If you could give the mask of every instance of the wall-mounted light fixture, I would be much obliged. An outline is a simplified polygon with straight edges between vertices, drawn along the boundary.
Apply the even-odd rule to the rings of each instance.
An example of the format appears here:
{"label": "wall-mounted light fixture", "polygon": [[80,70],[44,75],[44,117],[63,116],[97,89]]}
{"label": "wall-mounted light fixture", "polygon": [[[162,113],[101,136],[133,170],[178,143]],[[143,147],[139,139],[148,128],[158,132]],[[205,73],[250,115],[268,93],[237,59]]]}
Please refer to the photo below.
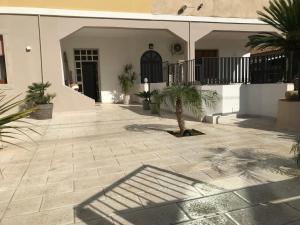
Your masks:
{"label": "wall-mounted light fixture", "polygon": [[26,46],[26,52],[31,52],[32,49],[31,46]]}
{"label": "wall-mounted light fixture", "polygon": [[154,44],[153,43],[149,43],[149,45],[148,45],[150,50],[154,49]]}

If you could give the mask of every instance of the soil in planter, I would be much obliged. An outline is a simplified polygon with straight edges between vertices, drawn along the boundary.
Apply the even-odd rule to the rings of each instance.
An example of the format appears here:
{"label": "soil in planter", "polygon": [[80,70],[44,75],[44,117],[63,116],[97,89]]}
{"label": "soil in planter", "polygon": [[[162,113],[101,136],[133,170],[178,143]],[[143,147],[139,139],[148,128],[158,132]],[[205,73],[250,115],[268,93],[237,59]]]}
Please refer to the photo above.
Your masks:
{"label": "soil in planter", "polygon": [[203,135],[205,134],[197,130],[193,129],[188,129],[184,132],[183,136],[181,135],[179,131],[166,131],[170,134],[176,137],[180,138],[184,137],[188,137],[195,136]]}

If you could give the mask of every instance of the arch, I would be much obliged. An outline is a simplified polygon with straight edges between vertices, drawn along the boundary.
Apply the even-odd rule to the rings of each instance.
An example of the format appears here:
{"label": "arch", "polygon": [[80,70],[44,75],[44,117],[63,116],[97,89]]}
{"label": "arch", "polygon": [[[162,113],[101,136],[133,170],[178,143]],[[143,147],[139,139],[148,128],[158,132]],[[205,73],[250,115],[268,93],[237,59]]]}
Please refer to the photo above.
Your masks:
{"label": "arch", "polygon": [[140,60],[141,72],[141,83],[144,83],[144,78],[148,78],[148,81],[151,83],[158,83],[163,82],[163,73],[162,58],[159,53],[153,50],[147,50],[142,56]]}

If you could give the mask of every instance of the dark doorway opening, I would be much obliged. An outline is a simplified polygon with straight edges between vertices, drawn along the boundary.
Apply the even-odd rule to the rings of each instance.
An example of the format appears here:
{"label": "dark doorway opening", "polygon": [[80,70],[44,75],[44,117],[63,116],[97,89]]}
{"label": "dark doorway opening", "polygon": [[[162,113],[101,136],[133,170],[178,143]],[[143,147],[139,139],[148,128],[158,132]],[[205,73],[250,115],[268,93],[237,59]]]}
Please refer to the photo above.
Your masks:
{"label": "dark doorway opening", "polygon": [[82,66],[83,84],[84,94],[89,97],[95,99],[93,100],[97,101],[99,100],[99,96],[98,79],[98,63],[96,62],[82,62]]}
{"label": "dark doorway opening", "polygon": [[163,70],[162,59],[159,53],[155,51],[151,50],[147,51],[142,55],[140,62],[141,68],[141,83],[144,83],[144,79],[147,78],[149,83],[158,83],[163,82]]}
{"label": "dark doorway opening", "polygon": [[201,82],[201,83],[205,84],[209,83],[209,80],[212,80],[218,78],[219,70],[219,60],[218,56],[219,56],[218,50],[207,50],[203,49],[205,50],[196,50],[195,53],[195,78],[196,80]]}

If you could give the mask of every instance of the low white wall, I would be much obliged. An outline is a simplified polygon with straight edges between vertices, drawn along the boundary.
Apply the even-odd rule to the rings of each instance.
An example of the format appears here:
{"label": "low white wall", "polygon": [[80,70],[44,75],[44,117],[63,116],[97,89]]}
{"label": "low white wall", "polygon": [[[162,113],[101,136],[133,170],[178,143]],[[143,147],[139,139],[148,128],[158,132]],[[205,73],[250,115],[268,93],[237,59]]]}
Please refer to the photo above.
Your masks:
{"label": "low white wall", "polygon": [[276,118],[277,114],[278,104],[278,100],[285,97],[285,92],[289,90],[293,90],[295,85],[291,84],[281,83],[277,83],[275,84],[260,84],[242,85],[241,87],[240,106],[240,110],[239,114],[244,115],[250,115],[270,117]]}
{"label": "low white wall", "polygon": [[[279,83],[274,84],[250,84],[214,85],[206,85],[196,87],[200,90],[205,90],[216,91],[218,94],[219,100],[214,108],[209,108],[205,107],[205,115],[223,115],[235,113],[239,115],[258,116],[269,117],[276,118],[277,114],[278,104],[278,100],[284,98],[285,92],[289,90],[293,90],[294,86],[293,84]],[[151,84],[151,90],[156,89],[161,89],[166,86],[164,82],[159,84]],[[191,116],[193,115],[185,110],[185,114]],[[143,86],[141,84],[140,88],[141,92],[143,90]]]}

